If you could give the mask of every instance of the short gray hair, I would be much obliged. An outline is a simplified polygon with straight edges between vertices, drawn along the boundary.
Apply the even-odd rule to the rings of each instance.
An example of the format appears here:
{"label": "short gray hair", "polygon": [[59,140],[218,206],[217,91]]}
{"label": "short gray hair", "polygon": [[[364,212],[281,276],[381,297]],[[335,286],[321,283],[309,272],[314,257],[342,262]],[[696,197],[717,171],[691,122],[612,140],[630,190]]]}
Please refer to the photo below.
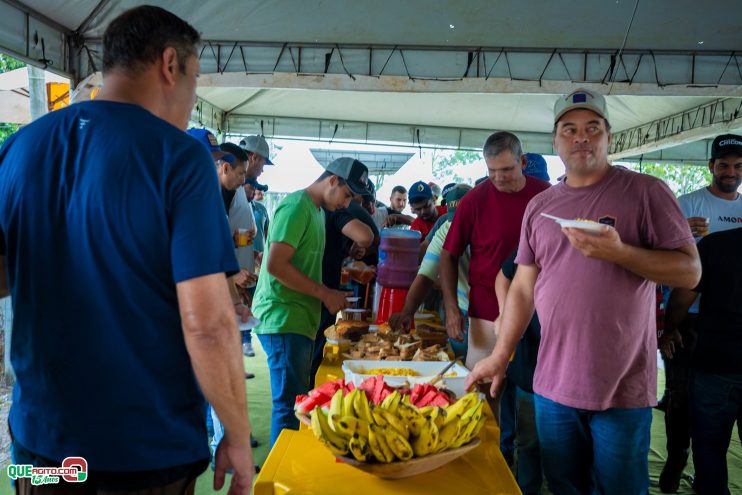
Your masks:
{"label": "short gray hair", "polygon": [[511,151],[515,157],[519,158],[523,155],[521,142],[517,136],[512,133],[505,131],[500,131],[494,133],[488,137],[483,147],[483,154],[485,157],[490,156],[495,156],[505,151]]}

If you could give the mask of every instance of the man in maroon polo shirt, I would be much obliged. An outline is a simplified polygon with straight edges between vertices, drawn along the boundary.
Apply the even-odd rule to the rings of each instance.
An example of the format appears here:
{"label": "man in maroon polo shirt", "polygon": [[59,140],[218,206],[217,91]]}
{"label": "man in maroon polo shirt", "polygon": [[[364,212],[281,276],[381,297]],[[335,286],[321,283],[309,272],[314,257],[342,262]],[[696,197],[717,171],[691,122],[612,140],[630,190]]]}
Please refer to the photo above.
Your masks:
{"label": "man in maroon polo shirt", "polygon": [[494,347],[496,338],[493,323],[499,314],[499,310],[494,289],[494,281],[505,259],[517,247],[523,215],[529,201],[536,195],[549,187],[549,183],[523,174],[527,161],[518,138],[512,133],[503,131],[492,134],[486,141],[483,148],[483,155],[488,168],[489,179],[479,184],[462,199],[443,247],[440,261],[441,283],[446,311],[446,325],[450,337],[463,341],[464,317],[457,304],[456,291],[458,271],[458,259],[469,246],[471,250],[471,262],[469,274],[470,293],[468,345],[466,364],[470,369],[481,359],[488,356]]}

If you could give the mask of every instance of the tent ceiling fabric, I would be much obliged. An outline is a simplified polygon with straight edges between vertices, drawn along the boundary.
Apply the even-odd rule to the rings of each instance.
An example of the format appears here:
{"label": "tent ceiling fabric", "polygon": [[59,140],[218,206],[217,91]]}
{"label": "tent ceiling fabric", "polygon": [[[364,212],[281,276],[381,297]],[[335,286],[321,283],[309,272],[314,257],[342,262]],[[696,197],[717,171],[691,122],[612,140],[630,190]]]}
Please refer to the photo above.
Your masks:
{"label": "tent ceiling fabric", "polygon": [[[601,49],[619,48],[634,10],[635,2],[628,0],[575,0],[569,3],[538,0],[503,1],[495,3],[487,0],[432,0],[418,1],[378,0],[369,8],[369,3],[340,0],[305,1],[287,0],[252,0],[243,2],[187,0],[177,1],[151,0],[147,3],[167,8],[196,26],[206,40],[250,40],[263,42],[344,43],[395,45],[546,48]],[[741,48],[738,25],[739,3],[735,0],[716,1],[712,6],[692,0],[652,0],[639,3],[626,49],[679,50],[713,50],[728,51]],[[101,0],[67,0],[63,6],[46,0],[24,0],[23,3],[72,30],[76,30]],[[90,38],[100,37],[109,21],[123,11],[142,2],[134,0],[108,1],[83,36]]]}
{"label": "tent ceiling fabric", "polygon": [[[710,6],[690,0],[574,0],[568,4],[543,0],[502,1],[412,0],[405,2],[381,0],[374,3],[321,0],[179,1],[149,0],[185,18],[200,31],[206,42],[200,55],[202,72],[198,93],[203,100],[194,113],[195,120],[230,133],[265,132],[283,136],[356,141],[477,148],[490,131],[504,128],[518,132],[533,151],[550,152],[551,110],[555,97],[581,85],[607,94],[613,129],[619,132],[724,98],[734,103],[742,94],[742,38],[739,34],[740,0],[721,0]],[[135,0],[67,0],[61,5],[43,0],[4,0],[0,5],[0,47],[31,60],[49,59],[57,71],[76,72],[79,80],[100,67],[100,38],[109,21],[127,8],[143,3]],[[709,135],[685,132],[662,140],[660,148],[682,142],[673,158],[693,160],[706,145],[687,146],[688,139],[702,140]],[[46,54],[28,38],[34,32],[46,40]],[[708,130],[742,128],[737,118]],[[623,151],[649,154],[654,151],[644,143]],[[69,32],[77,31],[84,45],[72,44]],[[30,13],[28,33],[24,31],[25,12]]]}
{"label": "tent ceiling fabric", "polygon": [[310,151],[319,164],[326,168],[328,164],[337,159],[343,157],[351,157],[357,159],[367,166],[370,175],[378,176],[381,175],[393,175],[413,157],[414,153],[392,152],[379,152],[348,150],[322,149],[311,149]]}

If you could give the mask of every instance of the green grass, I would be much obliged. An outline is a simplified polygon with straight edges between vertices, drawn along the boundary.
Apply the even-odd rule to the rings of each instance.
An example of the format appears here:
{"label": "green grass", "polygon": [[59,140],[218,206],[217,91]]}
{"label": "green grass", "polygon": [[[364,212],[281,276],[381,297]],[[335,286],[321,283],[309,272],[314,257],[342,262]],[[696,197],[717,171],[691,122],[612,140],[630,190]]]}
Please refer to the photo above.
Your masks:
{"label": "green grass", "polygon": [[[269,373],[267,365],[267,357],[256,336],[253,336],[253,347],[257,356],[249,358],[244,358],[245,370],[254,373],[257,377],[246,381],[249,415],[254,437],[258,440],[259,446],[253,450],[253,454],[255,463],[262,466],[268,454],[269,437],[270,433],[271,399]],[[228,475],[223,489],[218,492],[213,492],[213,473],[212,469],[207,469],[198,479],[195,491],[196,495],[203,495],[215,493],[227,493],[231,476]]]}

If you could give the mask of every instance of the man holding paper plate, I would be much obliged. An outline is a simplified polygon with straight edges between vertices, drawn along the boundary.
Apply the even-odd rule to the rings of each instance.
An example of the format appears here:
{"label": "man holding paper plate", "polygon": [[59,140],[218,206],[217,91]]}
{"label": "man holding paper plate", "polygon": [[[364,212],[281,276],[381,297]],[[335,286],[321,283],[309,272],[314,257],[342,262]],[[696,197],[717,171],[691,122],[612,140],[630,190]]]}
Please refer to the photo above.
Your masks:
{"label": "man holding paper plate", "polygon": [[[526,208],[516,262],[519,267],[506,300],[497,344],[492,354],[477,364],[467,381],[467,385],[486,378],[492,380],[491,393],[497,393],[510,358],[536,307],[543,328],[534,380],[536,418],[545,475],[553,493],[587,493],[595,491],[605,494],[648,493],[648,456],[652,407],[656,402],[656,382],[655,283],[691,289],[698,283],[701,271],[697,250],[689,227],[670,189],[661,180],[611,165],[608,161],[610,130],[605,100],[601,94],[581,89],[556,100],[554,115],[553,145],[566,167],[566,180],[536,196]],[[563,226],[542,214],[581,222]]]}

